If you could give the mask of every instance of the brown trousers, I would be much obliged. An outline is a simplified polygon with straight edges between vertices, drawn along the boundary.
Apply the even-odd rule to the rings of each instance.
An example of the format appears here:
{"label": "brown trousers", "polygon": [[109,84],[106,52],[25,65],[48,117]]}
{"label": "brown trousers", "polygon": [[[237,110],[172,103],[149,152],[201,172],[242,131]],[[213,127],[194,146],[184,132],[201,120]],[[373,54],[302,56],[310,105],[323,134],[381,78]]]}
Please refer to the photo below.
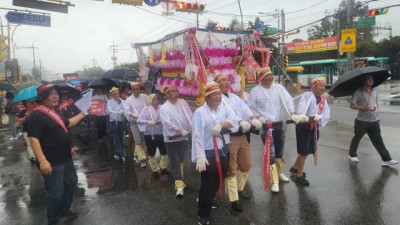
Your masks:
{"label": "brown trousers", "polygon": [[229,151],[229,161],[228,165],[227,178],[235,176],[237,173],[238,167],[241,172],[247,172],[250,170],[251,166],[250,149],[250,145],[247,139],[246,135],[236,136],[232,136],[231,134],[230,138]]}

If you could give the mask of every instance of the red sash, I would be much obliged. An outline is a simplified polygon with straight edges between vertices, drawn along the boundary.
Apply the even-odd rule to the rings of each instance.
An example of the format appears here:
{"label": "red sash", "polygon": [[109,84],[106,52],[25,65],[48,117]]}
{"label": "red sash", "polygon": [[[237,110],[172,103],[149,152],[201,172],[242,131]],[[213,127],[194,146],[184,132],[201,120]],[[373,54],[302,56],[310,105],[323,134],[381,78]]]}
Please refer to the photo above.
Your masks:
{"label": "red sash", "polygon": [[[311,124],[311,129],[315,128],[314,131],[314,166],[317,166],[318,164],[318,154],[317,149],[318,151],[317,140],[318,142],[317,137],[318,125],[318,121],[313,121]],[[317,114],[321,116],[325,103],[326,100],[324,96],[321,96],[321,100],[319,104],[318,105],[318,110]]]}
{"label": "red sash", "polygon": [[217,168],[219,176],[219,189],[220,195],[222,198],[222,183],[223,179],[222,174],[222,168],[220,158],[219,151],[216,138],[217,137],[213,136],[213,141],[215,157],[216,162],[217,166]]}
{"label": "red sash", "polygon": [[34,110],[40,111],[41,112],[45,114],[55,121],[68,135],[68,131],[61,117],[56,113],[54,109],[51,109],[43,105],[37,105]]}
{"label": "red sash", "polygon": [[265,190],[269,189],[270,177],[270,159],[272,140],[272,129],[271,131],[272,126],[272,122],[267,122],[266,127],[267,125],[267,134],[265,140],[264,151],[263,160],[262,165],[263,163],[262,170],[262,174],[264,178],[264,190]]}

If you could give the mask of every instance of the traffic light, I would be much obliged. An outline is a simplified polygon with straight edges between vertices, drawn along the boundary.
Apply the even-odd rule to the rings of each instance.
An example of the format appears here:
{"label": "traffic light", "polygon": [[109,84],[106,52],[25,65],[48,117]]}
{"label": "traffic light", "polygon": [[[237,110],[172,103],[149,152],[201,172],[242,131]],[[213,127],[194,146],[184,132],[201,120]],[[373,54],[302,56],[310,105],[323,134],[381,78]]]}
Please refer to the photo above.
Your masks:
{"label": "traffic light", "polygon": [[284,67],[288,67],[289,65],[289,61],[288,56],[285,56],[284,59]]}
{"label": "traffic light", "polygon": [[234,30],[232,28],[228,27],[218,27],[215,29],[221,31],[228,30]]}
{"label": "traffic light", "polygon": [[201,13],[203,12],[205,7],[204,4],[194,3],[185,2],[177,1],[176,4],[176,11],[186,12],[197,13]]}
{"label": "traffic light", "polygon": [[0,61],[1,61],[6,58],[8,57],[8,53],[6,52],[2,52],[8,48],[8,46],[5,42],[8,38],[9,37],[5,36],[0,35]]}
{"label": "traffic light", "polygon": [[369,16],[372,17],[379,15],[387,14],[388,12],[388,8],[383,8],[381,9],[373,10],[369,11]]}

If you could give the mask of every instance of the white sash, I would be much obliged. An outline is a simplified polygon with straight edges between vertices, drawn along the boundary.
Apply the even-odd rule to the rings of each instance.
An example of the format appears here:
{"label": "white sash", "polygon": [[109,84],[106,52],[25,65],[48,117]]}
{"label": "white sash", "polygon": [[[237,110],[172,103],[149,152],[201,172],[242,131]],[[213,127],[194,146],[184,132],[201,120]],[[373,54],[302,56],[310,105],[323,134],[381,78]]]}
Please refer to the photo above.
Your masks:
{"label": "white sash", "polygon": [[237,115],[237,114],[226,100],[222,97],[222,102],[223,102],[225,106],[227,106],[228,109],[236,115]]}
{"label": "white sash", "polygon": [[281,90],[279,86],[275,84],[273,84],[278,95],[279,96],[282,103],[282,104],[286,110],[286,112],[287,112],[290,117],[291,115],[289,111],[286,103],[283,97],[282,91]]}

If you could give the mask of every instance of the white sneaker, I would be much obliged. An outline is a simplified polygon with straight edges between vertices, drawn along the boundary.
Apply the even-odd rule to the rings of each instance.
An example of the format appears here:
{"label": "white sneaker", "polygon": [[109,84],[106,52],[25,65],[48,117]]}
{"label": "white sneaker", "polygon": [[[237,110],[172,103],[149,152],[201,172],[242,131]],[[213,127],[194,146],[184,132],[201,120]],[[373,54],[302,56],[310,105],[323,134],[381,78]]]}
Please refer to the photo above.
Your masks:
{"label": "white sneaker", "polygon": [[351,162],[358,163],[359,161],[360,160],[356,157],[351,157],[350,155],[348,156]]}
{"label": "white sneaker", "polygon": [[184,193],[184,189],[182,188],[177,188],[176,193],[176,197],[183,197]]}
{"label": "white sneaker", "polygon": [[392,159],[392,160],[381,163],[381,166],[386,166],[387,167],[388,166],[397,164],[399,161],[395,160]]}
{"label": "white sneaker", "polygon": [[286,183],[290,181],[289,178],[288,178],[282,173],[280,174],[279,175],[279,180],[283,182],[287,182]]}
{"label": "white sneaker", "polygon": [[125,162],[125,157],[121,156],[123,157],[119,157],[119,159],[123,162]]}
{"label": "white sneaker", "polygon": [[140,164],[141,164],[141,168],[146,168],[147,167],[147,163],[146,160],[142,160]]}
{"label": "white sneaker", "polygon": [[279,184],[272,184],[271,188],[271,192],[278,193],[279,191]]}
{"label": "white sneaker", "polygon": [[116,155],[114,155],[114,160],[119,160],[119,157]]}
{"label": "white sneaker", "polygon": [[10,140],[8,141],[12,141],[17,139],[16,138],[12,137],[8,139]]}
{"label": "white sneaker", "polygon": [[135,157],[133,159],[135,163],[139,163],[137,156],[133,156]]}
{"label": "white sneaker", "polygon": [[17,139],[18,138],[23,135],[22,134],[20,131],[17,135]]}

